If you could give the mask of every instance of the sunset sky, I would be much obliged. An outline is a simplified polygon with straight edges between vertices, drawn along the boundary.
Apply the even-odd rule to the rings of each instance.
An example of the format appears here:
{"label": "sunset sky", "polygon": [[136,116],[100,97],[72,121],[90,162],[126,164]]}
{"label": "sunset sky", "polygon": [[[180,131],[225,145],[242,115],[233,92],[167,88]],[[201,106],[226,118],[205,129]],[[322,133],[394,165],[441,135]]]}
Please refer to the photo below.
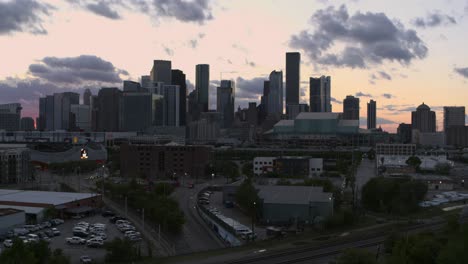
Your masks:
{"label": "sunset sky", "polygon": [[[393,132],[399,122],[410,122],[410,111],[423,102],[437,112],[438,129],[442,128],[442,106],[468,106],[468,0],[354,0],[342,1],[320,0],[127,0],[90,1],[86,0],[22,0],[10,1],[0,0],[0,103],[21,102],[24,116],[37,117],[38,97],[60,91],[75,91],[82,93],[85,88],[91,88],[94,94],[100,86],[122,86],[122,81],[127,79],[139,81],[140,76],[149,74],[154,59],[171,60],[173,67],[185,71],[191,90],[195,81],[195,64],[210,63],[210,75],[214,87],[221,78],[236,80],[236,106],[245,107],[249,101],[259,101],[264,81],[272,70],[285,70],[285,51],[301,51],[301,101],[308,104],[308,81],[310,76],[331,75],[332,82],[333,111],[342,111],[342,100],[347,95],[357,95],[361,100],[361,122],[365,125],[366,103],[371,99],[377,100],[379,126]],[[216,103],[216,89],[210,89],[210,104],[213,109]]]}

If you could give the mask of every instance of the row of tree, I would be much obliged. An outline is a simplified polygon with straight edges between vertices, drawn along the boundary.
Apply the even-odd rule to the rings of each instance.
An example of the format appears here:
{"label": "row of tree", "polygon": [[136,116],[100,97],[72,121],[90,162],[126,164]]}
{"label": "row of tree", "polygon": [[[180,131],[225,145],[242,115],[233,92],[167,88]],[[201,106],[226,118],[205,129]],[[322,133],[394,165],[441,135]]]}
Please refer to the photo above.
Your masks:
{"label": "row of tree", "polygon": [[176,233],[180,231],[185,221],[184,213],[180,210],[178,202],[169,196],[174,191],[174,186],[168,183],[158,183],[148,189],[137,183],[136,180],[133,180],[126,184],[115,184],[109,181],[99,182],[98,184],[98,188],[102,188],[101,184],[104,184],[104,188],[106,192],[112,199],[122,201],[126,198],[129,207],[135,209],[145,209],[145,218],[156,224],[160,224],[162,229]]}
{"label": "row of tree", "polygon": [[31,264],[67,264],[71,263],[69,257],[64,255],[61,249],[57,249],[52,251],[46,242],[42,241],[24,244],[22,240],[18,239],[15,239],[11,248],[5,248],[0,255],[0,263],[5,264],[20,264],[24,263]]}
{"label": "row of tree", "polygon": [[459,226],[457,219],[448,219],[448,224],[443,232],[437,233],[426,232],[412,235],[394,233],[387,238],[384,245],[384,249],[377,252],[372,252],[361,249],[354,249],[345,251],[333,264],[375,264],[379,263],[394,264],[461,264],[468,263],[468,225]]}

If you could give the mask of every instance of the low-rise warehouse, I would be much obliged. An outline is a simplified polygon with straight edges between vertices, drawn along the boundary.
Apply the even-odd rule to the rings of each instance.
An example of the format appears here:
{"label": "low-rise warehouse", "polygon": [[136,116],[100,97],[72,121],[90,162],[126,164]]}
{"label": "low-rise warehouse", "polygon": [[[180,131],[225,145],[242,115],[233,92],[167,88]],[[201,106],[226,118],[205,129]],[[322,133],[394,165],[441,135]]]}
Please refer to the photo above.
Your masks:
{"label": "low-rise warehouse", "polygon": [[17,226],[21,226],[25,224],[25,213],[24,211],[11,208],[0,208],[0,235],[1,235],[12,229]]}
{"label": "low-rise warehouse", "polygon": [[14,190],[0,189],[0,208],[11,208],[24,211],[26,215],[26,222],[30,223],[39,222],[43,219],[45,210],[49,208],[53,208],[57,210],[61,217],[78,214],[86,214],[101,206],[102,202],[101,194],[91,193],[52,192],[19,190]]}

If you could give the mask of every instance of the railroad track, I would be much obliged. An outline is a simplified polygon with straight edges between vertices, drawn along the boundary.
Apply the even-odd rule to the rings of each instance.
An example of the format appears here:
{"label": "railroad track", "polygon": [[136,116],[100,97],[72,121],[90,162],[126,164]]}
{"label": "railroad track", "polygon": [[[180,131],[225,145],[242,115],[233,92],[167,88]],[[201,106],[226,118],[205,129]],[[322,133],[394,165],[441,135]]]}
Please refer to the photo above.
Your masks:
{"label": "railroad track", "polygon": [[[379,245],[385,241],[387,234],[380,234],[377,236],[369,237],[361,240],[341,242],[331,242],[326,245],[305,247],[266,255],[253,257],[227,262],[229,264],[267,263],[270,264],[282,264],[299,263],[308,260],[318,259],[329,256],[337,255],[347,248],[366,248]],[[444,221],[438,221],[436,222],[416,225],[400,230],[402,232],[410,233],[423,231],[428,229],[433,231],[441,229],[445,223]]]}

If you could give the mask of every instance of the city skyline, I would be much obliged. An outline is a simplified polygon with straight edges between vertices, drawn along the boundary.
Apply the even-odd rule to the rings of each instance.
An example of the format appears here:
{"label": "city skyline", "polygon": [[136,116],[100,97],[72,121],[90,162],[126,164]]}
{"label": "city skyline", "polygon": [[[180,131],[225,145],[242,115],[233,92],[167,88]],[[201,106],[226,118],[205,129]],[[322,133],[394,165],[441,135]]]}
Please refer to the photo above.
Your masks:
{"label": "city skyline", "polygon": [[[285,52],[301,52],[300,103],[309,102],[308,77],[329,76],[333,77],[332,92],[332,104],[335,111],[342,109],[342,101],[348,95],[358,96],[363,102],[372,99],[379,101],[377,125],[394,132],[399,122],[411,123],[411,114],[423,101],[436,112],[438,131],[442,128],[444,106],[466,106],[468,66],[464,60],[468,54],[463,48],[466,44],[463,33],[467,27],[468,2],[464,1],[452,2],[436,1],[429,7],[420,9],[417,1],[405,4],[406,10],[400,11],[397,4],[362,0],[341,5],[345,1],[298,1],[293,7],[286,1],[275,1],[273,6],[269,0],[252,3],[247,1],[197,1],[191,2],[177,1],[163,7],[153,4],[145,12],[132,5],[106,2],[99,8],[86,1],[24,1],[0,2],[2,9],[22,13],[27,19],[2,24],[0,31],[1,57],[8,61],[8,67],[0,68],[0,103],[21,102],[24,116],[37,117],[40,96],[69,91],[83,93],[84,88],[93,88],[94,95],[101,86],[122,87],[122,80],[139,81],[140,75],[149,75],[153,59],[171,60],[174,67],[187,74],[187,95],[195,86],[195,64],[210,64],[210,108],[216,108],[216,87],[220,79],[233,79],[236,83],[236,106],[246,107],[249,101],[260,102],[264,82],[272,70],[283,71],[283,89],[285,85]],[[387,44],[393,49],[385,53],[377,53],[372,48],[381,43]],[[134,41],[135,49],[124,39],[132,36],[142,41]],[[386,36],[379,35],[371,25],[378,24]],[[327,25],[335,25],[342,28],[341,33],[332,31]],[[364,109],[361,113],[361,127],[366,125]],[[150,19],[150,14],[158,14],[158,20]],[[242,13],[243,21],[235,20]],[[268,30],[275,27],[275,35]],[[440,94],[440,87],[444,87],[444,94]],[[23,6],[19,12],[18,4]]]}

